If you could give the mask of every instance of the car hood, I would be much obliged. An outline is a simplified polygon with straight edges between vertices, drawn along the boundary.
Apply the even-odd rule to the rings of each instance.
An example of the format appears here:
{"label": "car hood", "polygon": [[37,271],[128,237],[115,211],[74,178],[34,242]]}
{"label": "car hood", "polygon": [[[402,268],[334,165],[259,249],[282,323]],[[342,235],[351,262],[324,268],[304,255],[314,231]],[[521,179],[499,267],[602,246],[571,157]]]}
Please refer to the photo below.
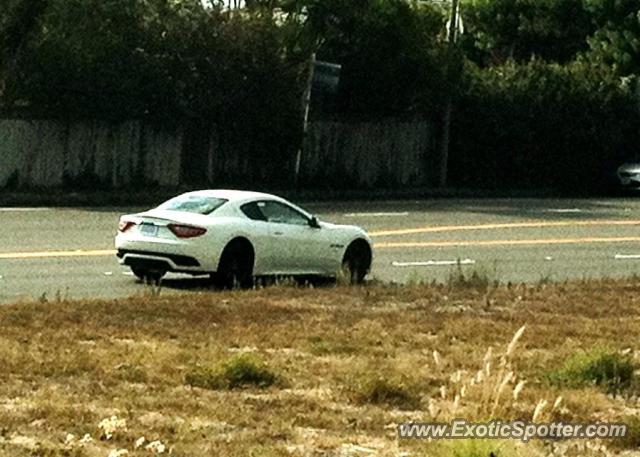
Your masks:
{"label": "car hood", "polygon": [[360,234],[368,238],[367,232],[362,228],[358,226],[353,225],[349,225],[337,224],[321,221],[319,221],[320,226],[324,229],[343,230],[347,230],[352,231],[355,233]]}

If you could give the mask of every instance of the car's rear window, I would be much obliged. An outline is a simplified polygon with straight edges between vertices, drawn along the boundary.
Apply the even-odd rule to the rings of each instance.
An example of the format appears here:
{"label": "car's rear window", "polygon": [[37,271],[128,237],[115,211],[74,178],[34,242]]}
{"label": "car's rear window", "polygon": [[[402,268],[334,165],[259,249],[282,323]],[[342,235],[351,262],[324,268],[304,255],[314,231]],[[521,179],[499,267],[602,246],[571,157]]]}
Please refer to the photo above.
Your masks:
{"label": "car's rear window", "polygon": [[189,212],[208,215],[225,204],[228,200],[220,198],[206,196],[186,195],[182,195],[169,200],[158,207],[158,209]]}

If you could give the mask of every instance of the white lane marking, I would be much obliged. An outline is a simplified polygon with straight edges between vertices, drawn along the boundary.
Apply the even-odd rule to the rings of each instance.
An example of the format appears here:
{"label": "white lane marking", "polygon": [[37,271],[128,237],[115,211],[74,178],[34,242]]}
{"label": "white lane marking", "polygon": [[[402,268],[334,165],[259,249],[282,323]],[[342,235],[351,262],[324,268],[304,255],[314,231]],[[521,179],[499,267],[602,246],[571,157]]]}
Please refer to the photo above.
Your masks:
{"label": "white lane marking", "polygon": [[349,213],[345,214],[345,217],[404,217],[409,215],[409,212],[361,212],[359,213]]}
{"label": "white lane marking", "polygon": [[553,259],[553,257],[551,256],[545,256],[544,260],[547,261],[552,261]]}
{"label": "white lane marking", "polygon": [[460,260],[430,260],[426,261],[406,262],[401,262],[395,261],[391,264],[396,267],[426,266],[440,266],[463,265],[471,265],[476,263],[475,260],[469,259],[464,259]]}
{"label": "white lane marking", "polygon": [[614,259],[619,260],[638,259],[640,259],[640,254],[622,255],[624,254],[616,254],[614,257]]}
{"label": "white lane marking", "polygon": [[109,272],[104,272],[104,275],[107,276],[112,276],[113,274],[113,272],[107,271]]}
{"label": "white lane marking", "polygon": [[554,209],[548,209],[544,210],[547,212],[554,213],[580,213],[584,211],[578,208],[556,208]]}
{"label": "white lane marking", "polygon": [[51,209],[52,208],[36,207],[31,208],[19,207],[0,207],[0,212],[24,212],[45,211],[50,211]]}
{"label": "white lane marking", "polygon": [[4,278],[2,277],[4,276],[0,275],[0,280]]}
{"label": "white lane marking", "polygon": [[122,275],[129,276],[134,276],[134,273],[129,271],[124,271],[126,272],[122,272]]}

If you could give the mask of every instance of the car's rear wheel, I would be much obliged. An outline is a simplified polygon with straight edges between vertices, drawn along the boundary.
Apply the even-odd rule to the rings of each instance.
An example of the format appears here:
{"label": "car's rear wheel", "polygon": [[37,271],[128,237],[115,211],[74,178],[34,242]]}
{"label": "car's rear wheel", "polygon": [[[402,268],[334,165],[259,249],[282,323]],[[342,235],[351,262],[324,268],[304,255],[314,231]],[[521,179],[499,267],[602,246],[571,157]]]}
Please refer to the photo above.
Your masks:
{"label": "car's rear wheel", "polygon": [[253,248],[248,240],[242,239],[237,239],[229,243],[222,253],[219,263],[218,270],[213,277],[215,282],[218,287],[226,289],[241,288],[245,289],[253,286],[253,276],[254,253]]}
{"label": "car's rear wheel", "polygon": [[372,253],[369,244],[363,240],[356,240],[350,244],[345,253],[342,264],[342,275],[349,284],[361,284],[363,281],[370,268],[372,260]]}
{"label": "car's rear wheel", "polygon": [[157,282],[161,280],[167,272],[165,270],[157,269],[158,270],[138,267],[131,267],[132,273],[138,278],[146,282]]}

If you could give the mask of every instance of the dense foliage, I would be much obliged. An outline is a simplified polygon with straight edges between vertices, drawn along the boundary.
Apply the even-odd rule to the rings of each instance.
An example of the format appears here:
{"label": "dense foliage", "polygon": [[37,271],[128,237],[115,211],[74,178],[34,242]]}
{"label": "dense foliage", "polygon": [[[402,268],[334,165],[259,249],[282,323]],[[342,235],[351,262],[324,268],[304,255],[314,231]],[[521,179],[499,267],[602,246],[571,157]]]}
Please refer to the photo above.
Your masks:
{"label": "dense foliage", "polygon": [[637,146],[640,139],[640,103],[638,77],[640,62],[640,2],[632,0],[472,0],[464,6],[468,28],[461,45],[472,63],[468,65],[454,122],[452,179],[457,185],[489,187],[565,189],[574,192],[601,192],[614,183],[614,171],[621,162],[638,156]]}
{"label": "dense foliage", "polygon": [[588,40],[592,50],[590,57],[606,65],[611,66],[613,71],[617,74],[638,76],[640,72],[640,3],[636,0],[585,0],[588,10],[592,15],[597,26],[597,31]]}
{"label": "dense foliage", "polygon": [[593,21],[582,0],[471,0],[463,5],[463,16],[467,31],[462,38],[462,44],[469,58],[482,65],[492,65],[504,63],[508,58],[524,63],[533,57],[560,62],[570,61],[580,52],[588,49],[587,38],[596,30]]}
{"label": "dense foliage", "polygon": [[568,186],[572,183],[600,183],[598,176],[634,148],[640,129],[640,3],[636,0],[462,0],[461,13],[465,30],[455,48],[447,46],[446,23],[449,12],[446,5],[413,0],[251,0],[241,9],[227,9],[229,2],[188,0],[7,0],[0,12],[0,105],[6,112],[58,118],[142,119],[168,127],[187,126],[187,144],[206,143],[210,125],[217,125],[223,134],[222,143],[266,166],[289,162],[302,140],[302,97],[306,85],[310,56],[342,64],[341,86],[331,111],[313,114],[352,119],[427,118],[439,126],[448,97],[454,98],[451,144],[451,184],[546,187]]}
{"label": "dense foliage", "polygon": [[490,188],[499,186],[515,189],[559,189],[576,193],[601,192],[613,184],[615,168],[624,160],[636,155],[637,145],[640,141],[640,117],[637,104],[627,88],[621,87],[618,79],[602,70],[598,71],[578,63],[564,66],[535,61],[522,65],[512,62],[485,70],[470,68],[465,83],[464,95],[459,104],[452,134],[454,155],[451,176],[452,184],[468,187]]}
{"label": "dense foliage", "polygon": [[318,51],[318,58],[342,63],[344,68],[340,111],[358,113],[368,116],[393,115],[417,111],[433,105],[443,80],[439,40],[444,22],[443,14],[431,7],[414,8],[403,0],[367,0],[356,5],[346,0],[282,4],[289,14],[277,13],[272,2],[250,2],[248,11],[236,12],[204,6],[199,0],[154,0],[144,1],[118,0],[11,0],[13,6],[2,13],[2,79],[4,83],[3,106],[24,104],[47,114],[103,117],[114,119],[148,116],[156,118],[196,116],[220,121],[245,109],[273,121],[273,114],[299,108],[310,52]]}
{"label": "dense foliage", "polygon": [[[21,40],[5,38],[4,55],[13,56],[15,72],[5,72],[5,103],[22,102],[51,114],[72,114],[119,119],[144,116],[163,119],[186,116],[209,118],[215,121],[246,109],[267,117],[276,112],[282,113],[296,87],[299,70],[282,56],[283,43],[273,20],[257,16],[242,17],[225,15],[220,9],[205,9],[198,0],[175,2],[164,0],[135,1],[127,0],[37,0],[47,5],[36,21],[21,27],[30,26],[31,34]],[[19,12],[14,12],[13,22],[21,22]],[[270,101],[267,107],[262,102],[268,93]]]}
{"label": "dense foliage", "polygon": [[[445,23],[445,19],[441,11],[429,6],[413,6],[404,0],[369,0],[358,2],[347,0],[321,0],[323,11],[311,9],[311,14],[324,16],[331,14],[325,38],[318,52],[319,59],[342,63],[342,82],[338,99],[337,109],[340,113],[372,118],[383,116],[401,116],[409,114],[432,114],[442,102],[442,87],[446,84],[443,64],[445,56],[441,38]],[[332,9],[327,11],[330,2]]]}

